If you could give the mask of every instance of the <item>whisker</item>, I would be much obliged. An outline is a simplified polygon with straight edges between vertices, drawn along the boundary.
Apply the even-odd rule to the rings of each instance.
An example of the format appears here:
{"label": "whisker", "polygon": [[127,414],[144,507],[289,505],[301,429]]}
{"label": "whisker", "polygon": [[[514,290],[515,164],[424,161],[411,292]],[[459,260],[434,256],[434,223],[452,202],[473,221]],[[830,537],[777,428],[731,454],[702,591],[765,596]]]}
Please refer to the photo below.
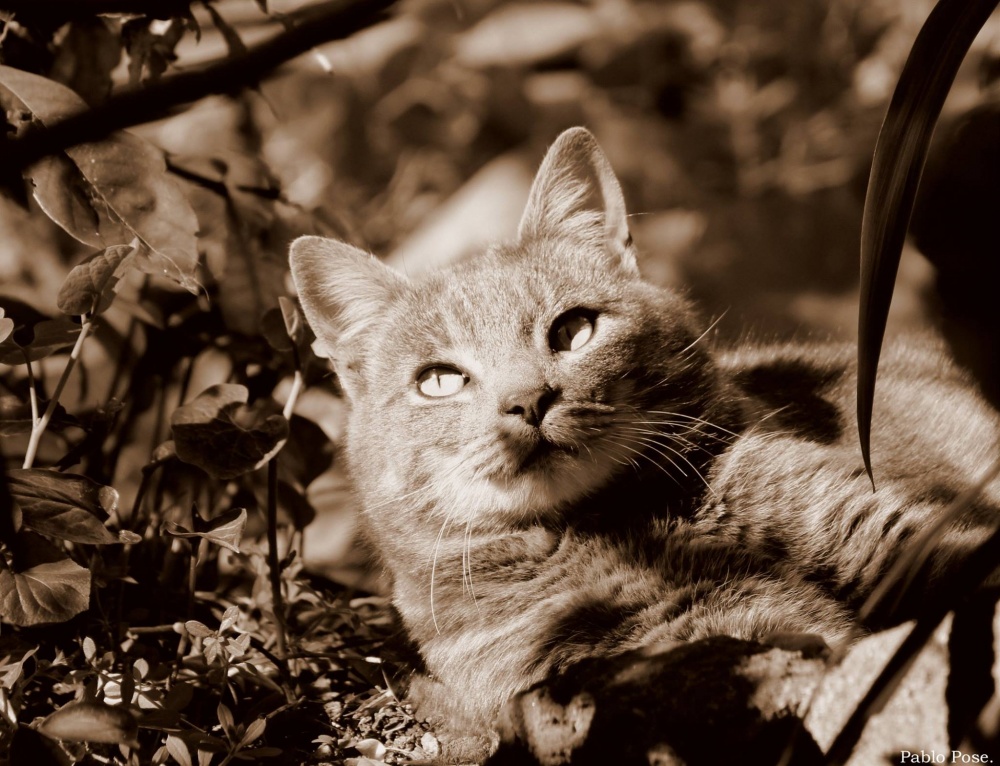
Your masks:
{"label": "whisker", "polygon": [[714,320],[702,334],[686,347],[679,352],[678,355],[683,354],[691,349],[712,331],[727,314],[730,308],[727,308]]}

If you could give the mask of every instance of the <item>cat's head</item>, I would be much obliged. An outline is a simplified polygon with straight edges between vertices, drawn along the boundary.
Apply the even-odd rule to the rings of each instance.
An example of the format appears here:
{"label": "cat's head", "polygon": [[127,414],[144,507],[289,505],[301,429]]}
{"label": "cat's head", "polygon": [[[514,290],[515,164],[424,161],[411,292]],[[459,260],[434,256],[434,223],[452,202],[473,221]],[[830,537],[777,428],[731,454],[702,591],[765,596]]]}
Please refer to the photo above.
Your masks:
{"label": "cat's head", "polygon": [[549,151],[535,179],[515,243],[499,244],[462,264],[412,280],[349,244],[316,237],[300,237],[291,247],[292,272],[307,319],[318,336],[317,345],[330,356],[351,404],[347,443],[352,473],[370,513],[399,512],[398,497],[416,514],[449,515],[460,531],[466,524],[514,524],[556,514],[646,461],[658,461],[666,471],[683,464],[683,442],[664,435],[696,432],[699,400],[709,395],[713,377],[683,300],[642,280],[638,272],[621,189],[604,154],[588,131],[578,128],[563,133]]}

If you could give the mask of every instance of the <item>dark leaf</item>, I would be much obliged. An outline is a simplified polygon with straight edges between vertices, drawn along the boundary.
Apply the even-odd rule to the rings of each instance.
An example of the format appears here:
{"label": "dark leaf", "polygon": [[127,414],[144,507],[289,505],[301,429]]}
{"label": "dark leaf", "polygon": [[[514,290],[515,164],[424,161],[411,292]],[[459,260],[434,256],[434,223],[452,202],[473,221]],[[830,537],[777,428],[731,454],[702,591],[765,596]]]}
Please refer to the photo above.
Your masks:
{"label": "dark leaf", "polygon": [[72,761],[58,744],[21,723],[14,734],[11,743],[9,755],[11,764],[32,764],[32,766],[71,766]]}
{"label": "dark leaf", "polygon": [[266,312],[261,319],[261,333],[270,346],[277,352],[288,352],[294,348],[294,344],[287,331],[281,309],[277,307],[273,307]]}
{"label": "dark leaf", "polygon": [[233,384],[219,384],[206,389],[203,393],[174,412],[171,419],[172,432],[178,456],[181,460],[198,466],[217,479],[231,479],[258,468],[280,450],[288,436],[288,423],[272,401],[259,401],[252,406],[247,406],[249,392],[245,386]]}
{"label": "dark leaf", "polygon": [[11,336],[14,330],[15,325],[12,319],[5,317],[5,310],[0,306],[0,343],[4,342],[7,338]]}
{"label": "dark leaf", "polygon": [[129,712],[126,706],[112,706],[97,702],[84,701],[70,703],[48,716],[37,727],[40,732],[52,738],[66,741],[123,744],[138,748],[137,734],[138,728],[136,720]]}
{"label": "dark leaf", "polygon": [[101,18],[83,18],[71,21],[58,45],[56,55],[49,73],[53,79],[68,86],[89,104],[97,104],[105,100],[112,90],[112,73],[121,60],[122,50],[114,21]]}
{"label": "dark leaf", "polygon": [[271,347],[280,352],[290,351],[294,348],[305,349],[310,341],[307,326],[303,319],[299,310],[294,302],[285,296],[279,296],[278,301],[278,307],[270,309],[266,312],[261,321],[261,332]]}
{"label": "dark leaf", "polygon": [[867,192],[861,234],[861,291],[859,325],[857,414],[862,452],[866,468],[873,481],[870,451],[870,431],[876,372],[898,265],[930,139],[945,99],[960,65],[976,36],[998,4],[997,0],[940,0],[921,29],[905,64],[888,109],[877,141]]}
{"label": "dark leaf", "polygon": [[[23,402],[16,396],[0,396],[0,436],[6,436],[19,434],[30,433],[32,426],[32,410],[29,402]],[[49,429],[59,431],[71,426],[80,426],[80,422],[66,411],[61,404],[57,404],[49,425]],[[38,405],[39,411],[43,413],[49,402],[39,398]]]}
{"label": "dark leaf", "polygon": [[121,542],[118,537],[106,528],[103,523],[117,506],[118,494],[113,488],[99,484],[83,476],[58,472],[46,469],[15,469],[9,471],[8,480],[10,493],[19,511],[22,527],[54,538],[76,542],[99,544],[115,544]]}
{"label": "dark leaf", "polygon": [[[47,157],[33,166],[30,175],[35,187],[34,195],[46,214],[73,236],[89,245],[100,248],[128,243],[137,238],[140,244],[136,265],[148,273],[166,276],[192,292],[198,292],[198,283],[194,276],[198,261],[196,234],[197,220],[178,182],[168,174],[162,152],[141,138],[125,132],[118,132],[99,142],[81,144],[66,150],[66,154]],[[0,65],[0,85],[12,93],[44,125],[86,108],[84,102],[71,90],[48,79]]]}
{"label": "dark leaf", "polygon": [[41,564],[16,573],[7,567],[0,557],[0,618],[13,625],[26,626],[66,621],[88,608],[91,583],[91,573],[68,558]]}
{"label": "dark leaf", "polygon": [[259,159],[235,155],[227,158],[225,182],[228,251],[224,271],[219,281],[221,309],[228,327],[247,335],[258,334],[260,317],[268,310],[278,306],[279,299],[285,291],[285,276],[287,272],[287,261],[283,245],[279,250],[271,246],[272,234],[271,229],[275,221],[273,202],[245,189],[270,188],[272,184],[269,171]]}
{"label": "dark leaf", "polygon": [[308,487],[314,480],[331,467],[334,457],[334,445],[321,427],[307,418],[293,415],[290,424],[290,437],[282,453],[280,467],[281,473],[303,488]]}
{"label": "dark leaf", "polygon": [[130,84],[137,85],[142,81],[144,71],[148,80],[157,80],[177,57],[174,50],[190,22],[180,19],[172,19],[165,30],[154,29],[148,16],[127,21],[122,28],[122,39],[129,56],[129,63],[128,67]]}
{"label": "dark leaf", "polygon": [[239,554],[239,544],[242,538],[247,519],[246,509],[238,508],[226,512],[207,522],[203,522],[196,516],[196,531],[190,531],[178,524],[171,522],[166,522],[166,530],[169,535],[182,538],[203,538],[215,544],[228,549]]}
{"label": "dark leaf", "polygon": [[30,344],[33,334],[31,328],[44,321],[53,318],[38,310],[30,304],[8,295],[0,295],[0,304],[5,312],[5,316],[14,322],[13,340],[19,345],[24,346]]}
{"label": "dark leaf", "polygon": [[212,22],[224,39],[230,56],[236,56],[245,54],[247,50],[246,46],[236,31],[211,3],[205,3],[203,6],[212,18]]}
{"label": "dark leaf", "polygon": [[57,303],[60,310],[69,315],[96,314],[101,313],[111,304],[118,283],[134,264],[134,257],[137,253],[138,241],[130,245],[115,245],[92,255],[72,269],[64,281],[57,298]]}
{"label": "dark leaf", "polygon": [[953,750],[959,749],[965,737],[976,721],[980,713],[995,691],[992,671],[994,664],[994,643],[993,628],[997,597],[981,592],[955,610],[949,641],[949,674],[945,696],[948,712],[948,734],[950,744]]}
{"label": "dark leaf", "polygon": [[17,332],[0,343],[0,363],[10,365],[24,364],[28,361],[34,361],[44,358],[74,345],[81,330],[80,326],[65,318],[44,320],[32,328],[32,338],[27,345],[19,346],[16,339],[23,333]]}

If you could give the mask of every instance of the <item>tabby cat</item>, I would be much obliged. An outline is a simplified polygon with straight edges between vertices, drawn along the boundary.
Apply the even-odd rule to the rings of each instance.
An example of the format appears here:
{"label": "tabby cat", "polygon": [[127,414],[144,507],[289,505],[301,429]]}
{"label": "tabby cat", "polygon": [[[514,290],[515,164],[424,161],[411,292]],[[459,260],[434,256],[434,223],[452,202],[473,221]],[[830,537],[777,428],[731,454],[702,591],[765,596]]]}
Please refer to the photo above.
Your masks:
{"label": "tabby cat", "polygon": [[[679,295],[641,280],[621,188],[591,133],[577,127],[562,134],[548,152],[534,182],[517,238],[440,272],[412,280],[346,243],[315,237],[299,238],[291,247],[292,274],[306,315],[351,402],[345,451],[368,533],[392,579],[393,602],[425,662],[429,677],[413,691],[425,709],[445,715],[457,730],[487,731],[499,708],[513,694],[588,657],[613,655],[638,647],[660,649],[718,634],[759,641],[774,633],[816,633],[832,644],[852,635],[857,605],[873,588],[903,544],[993,460],[999,419],[931,343],[922,341],[889,349],[882,361],[872,441],[879,487],[875,493],[862,466],[855,427],[851,348],[815,344],[748,347],[714,355],[690,307]],[[927,568],[927,589],[960,550],[977,541],[1000,503],[992,494],[977,507],[980,518],[949,532]]]}

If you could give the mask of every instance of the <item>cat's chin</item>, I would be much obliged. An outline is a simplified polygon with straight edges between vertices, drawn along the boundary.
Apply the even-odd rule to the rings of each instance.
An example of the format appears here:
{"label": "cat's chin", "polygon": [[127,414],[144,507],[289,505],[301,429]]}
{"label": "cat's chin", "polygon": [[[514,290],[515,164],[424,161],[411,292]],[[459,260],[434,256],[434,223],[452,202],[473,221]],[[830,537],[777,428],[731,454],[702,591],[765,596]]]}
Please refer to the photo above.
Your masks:
{"label": "cat's chin", "polygon": [[511,521],[524,521],[537,520],[555,515],[563,508],[571,506],[606,483],[611,468],[581,461],[578,456],[556,451],[531,456],[513,473],[495,476],[484,479],[493,497],[494,513],[505,517]]}

